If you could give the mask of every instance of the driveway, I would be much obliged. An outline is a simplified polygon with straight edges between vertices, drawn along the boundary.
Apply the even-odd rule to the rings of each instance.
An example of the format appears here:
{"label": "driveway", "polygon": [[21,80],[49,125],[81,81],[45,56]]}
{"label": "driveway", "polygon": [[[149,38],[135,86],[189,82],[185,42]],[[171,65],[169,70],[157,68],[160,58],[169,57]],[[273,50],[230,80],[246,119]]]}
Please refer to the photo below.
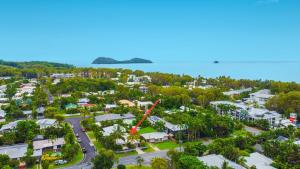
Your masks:
{"label": "driveway", "polygon": [[85,155],[84,160],[82,160],[80,164],[86,163],[91,161],[95,156],[95,149],[94,147],[90,145],[90,141],[88,137],[85,132],[82,132],[81,129],[80,122],[82,118],[81,117],[77,117],[75,118],[66,118],[65,121],[70,123],[71,125],[72,123],[74,134],[78,133],[80,140],[81,138],[81,144],[80,142],[81,147],[86,149],[86,151]]}

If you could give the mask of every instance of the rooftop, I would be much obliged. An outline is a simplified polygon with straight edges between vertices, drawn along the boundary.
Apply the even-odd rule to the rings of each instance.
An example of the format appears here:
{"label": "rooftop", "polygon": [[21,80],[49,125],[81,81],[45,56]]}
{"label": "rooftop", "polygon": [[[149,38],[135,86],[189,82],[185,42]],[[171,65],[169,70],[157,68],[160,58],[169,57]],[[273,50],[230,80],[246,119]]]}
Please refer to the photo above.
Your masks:
{"label": "rooftop", "polygon": [[256,166],[257,169],[276,169],[270,165],[273,163],[273,160],[259,153],[255,152],[256,153],[251,153],[249,157],[245,157],[246,162],[245,162],[248,167],[255,166]]}
{"label": "rooftop", "polygon": [[58,138],[53,140],[49,139],[43,140],[33,141],[33,146],[34,150],[36,150],[45,148],[50,147],[57,146],[65,144],[64,138]]}
{"label": "rooftop", "polygon": [[224,162],[224,161],[228,162],[228,165],[233,168],[236,169],[245,169],[244,167],[236,163],[229,160],[228,160],[221,155],[211,154],[209,155],[204,156],[200,157],[196,157],[198,158],[198,160],[202,161],[207,165],[213,167],[211,166],[215,166],[219,168],[222,168],[222,166]]}
{"label": "rooftop", "polygon": [[160,139],[165,137],[169,137],[168,136],[165,132],[151,132],[153,133],[149,133],[141,134],[142,137],[146,139]]}
{"label": "rooftop", "polygon": [[6,146],[0,147],[0,154],[4,154],[8,155],[11,159],[20,158],[25,156],[27,151],[28,144],[15,144],[17,145]]}
{"label": "rooftop", "polygon": [[119,114],[107,114],[96,116],[95,119],[96,122],[108,121],[112,120],[127,119],[131,119],[136,117],[133,114],[129,113],[126,114],[121,115]]}

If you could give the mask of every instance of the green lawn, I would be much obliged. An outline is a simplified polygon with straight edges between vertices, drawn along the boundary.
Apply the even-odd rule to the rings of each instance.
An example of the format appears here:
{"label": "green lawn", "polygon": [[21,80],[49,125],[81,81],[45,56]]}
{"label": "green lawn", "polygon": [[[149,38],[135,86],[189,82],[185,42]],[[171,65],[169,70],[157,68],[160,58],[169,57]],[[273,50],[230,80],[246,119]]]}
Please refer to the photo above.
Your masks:
{"label": "green lawn", "polygon": [[141,166],[132,165],[128,165],[127,167],[126,165],[126,169],[151,169],[151,167],[149,166],[143,166],[139,167]]}
{"label": "green lawn", "polygon": [[152,132],[156,132],[158,131],[151,127],[145,127],[147,128],[143,128],[138,131],[139,134],[151,133]]}
{"label": "green lawn", "polygon": [[97,141],[96,140],[93,132],[92,131],[89,131],[85,133],[88,135],[89,138],[91,142],[92,140],[92,144],[93,143],[96,150],[98,151],[102,148],[103,148],[102,144]]}
{"label": "green lawn", "polygon": [[147,149],[146,149],[141,150],[147,153],[156,151],[151,147],[151,146],[147,144]]}
{"label": "green lawn", "polygon": [[133,155],[137,155],[138,153],[135,151],[130,151],[132,152],[122,153],[115,154],[118,155],[116,156],[120,158],[121,157],[129,156]]}
{"label": "green lawn", "polygon": [[[149,166],[142,166],[132,165],[128,165],[127,164],[126,169],[153,169]],[[116,169],[115,167],[114,169]]]}
{"label": "green lawn", "polygon": [[83,160],[84,156],[83,152],[80,150],[73,159],[74,160],[72,160],[69,162],[65,164],[61,165],[57,165],[51,164],[49,168],[50,169],[63,168],[67,167],[72,166],[78,163],[82,160]]}
{"label": "green lawn", "polygon": [[161,150],[170,149],[171,149],[175,148],[179,146],[180,145],[171,141],[167,141],[159,143],[153,144]]}

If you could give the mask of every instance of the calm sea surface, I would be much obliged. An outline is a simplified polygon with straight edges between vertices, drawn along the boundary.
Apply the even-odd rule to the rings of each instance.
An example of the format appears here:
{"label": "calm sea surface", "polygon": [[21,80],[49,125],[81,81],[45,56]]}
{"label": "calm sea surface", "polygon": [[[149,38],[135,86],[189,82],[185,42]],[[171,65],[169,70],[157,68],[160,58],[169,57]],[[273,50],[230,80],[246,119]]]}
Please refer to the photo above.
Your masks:
{"label": "calm sea surface", "polygon": [[300,82],[300,62],[291,62],[293,61],[285,62],[271,62],[267,61],[261,62],[257,61],[257,62],[252,61],[250,62],[224,62],[220,61],[217,65],[212,62],[203,62],[199,61],[183,62],[177,61],[169,62],[165,61],[163,62],[157,62],[150,64],[126,64],[104,65],[95,65],[87,63],[72,63],[77,66],[90,67],[120,68],[124,68],[136,70],[142,70],[148,72],[159,72],[181,74],[187,74],[195,77],[199,75],[201,76],[208,77],[229,76],[233,78],[242,79],[242,78],[247,79],[278,80],[279,81],[291,81]]}

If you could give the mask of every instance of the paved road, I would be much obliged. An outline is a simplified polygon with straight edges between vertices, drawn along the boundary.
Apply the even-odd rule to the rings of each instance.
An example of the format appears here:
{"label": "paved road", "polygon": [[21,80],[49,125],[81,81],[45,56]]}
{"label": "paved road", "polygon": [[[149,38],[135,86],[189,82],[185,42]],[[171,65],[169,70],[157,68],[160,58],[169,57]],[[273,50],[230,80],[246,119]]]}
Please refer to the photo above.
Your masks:
{"label": "paved road", "polygon": [[78,133],[80,140],[81,138],[81,144],[80,142],[81,147],[86,149],[85,157],[84,160],[82,160],[80,164],[83,164],[91,161],[95,156],[95,149],[94,147],[90,145],[90,141],[85,132],[82,132],[81,129],[80,123],[81,117],[76,117],[78,118],[68,118],[64,121],[66,121],[72,124],[74,133]]}
{"label": "paved road", "polygon": [[[137,156],[141,156],[144,160],[143,165],[150,165],[152,159],[156,157],[159,157],[168,159],[168,158],[167,154],[168,150],[162,150],[160,151],[153,152],[149,153],[146,153],[138,155],[129,156],[120,158],[118,164],[128,165],[136,165],[137,163],[137,161],[136,160]],[[117,165],[117,164],[115,164],[115,168]]]}
{"label": "paved road", "polygon": [[[134,155],[120,158],[118,163],[115,163],[114,167],[117,167],[118,164],[129,165],[135,165],[137,164],[136,159],[137,156],[141,156],[144,160],[143,165],[150,165],[151,161],[152,158],[159,157],[164,158],[168,158],[167,155],[167,151],[169,150],[163,150],[161,151],[160,151],[148,153],[143,154],[139,155]],[[94,166],[90,163],[85,163],[74,166],[65,168],[66,169],[90,169]]]}
{"label": "paved road", "polygon": [[44,92],[47,94],[48,98],[48,103],[52,104],[54,101],[53,97],[49,90],[47,89],[49,88],[44,88]]}

